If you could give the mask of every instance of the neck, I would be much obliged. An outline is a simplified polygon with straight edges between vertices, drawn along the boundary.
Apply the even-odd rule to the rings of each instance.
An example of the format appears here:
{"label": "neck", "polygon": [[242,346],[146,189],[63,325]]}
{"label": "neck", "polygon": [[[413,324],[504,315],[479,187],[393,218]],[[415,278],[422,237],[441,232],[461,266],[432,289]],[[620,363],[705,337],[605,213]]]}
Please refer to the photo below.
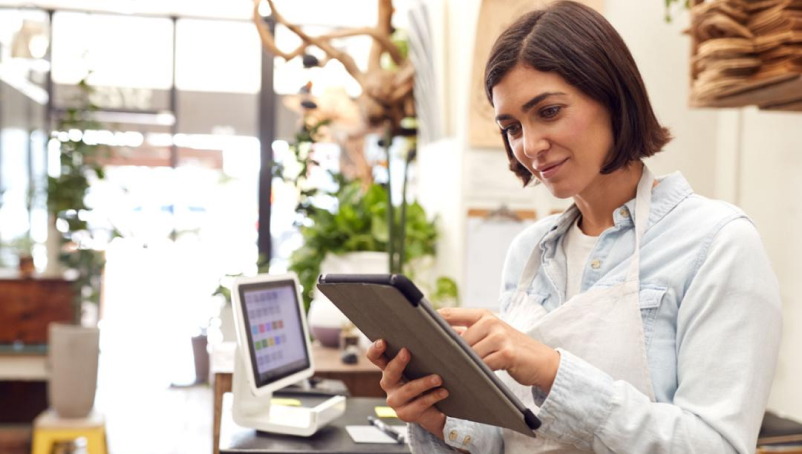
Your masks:
{"label": "neck", "polygon": [[637,187],[643,172],[643,165],[640,161],[629,166],[618,170],[610,174],[604,175],[600,174],[588,187],[574,197],[574,201],[581,213],[581,217],[579,226],[583,233],[590,236],[598,236],[605,230],[614,225],[613,214],[616,209],[635,197],[637,192]]}

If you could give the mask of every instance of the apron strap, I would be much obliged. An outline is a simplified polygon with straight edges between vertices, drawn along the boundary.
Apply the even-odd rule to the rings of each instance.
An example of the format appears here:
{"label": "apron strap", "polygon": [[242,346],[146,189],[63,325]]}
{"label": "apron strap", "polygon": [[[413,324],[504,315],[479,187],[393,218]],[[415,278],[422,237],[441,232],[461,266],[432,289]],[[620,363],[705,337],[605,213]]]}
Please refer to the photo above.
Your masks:
{"label": "apron strap", "polygon": [[645,164],[643,166],[643,173],[638,185],[635,206],[635,214],[634,218],[635,230],[635,246],[627,276],[627,282],[639,282],[640,249],[641,241],[649,223],[652,194],[652,188],[654,181],[654,176]]}
{"label": "apron strap", "polygon": [[542,238],[537,242],[533,251],[530,255],[524,268],[523,273],[518,283],[516,291],[519,292],[525,292],[530,284],[533,282],[539,270],[541,261],[542,249],[540,245]]}

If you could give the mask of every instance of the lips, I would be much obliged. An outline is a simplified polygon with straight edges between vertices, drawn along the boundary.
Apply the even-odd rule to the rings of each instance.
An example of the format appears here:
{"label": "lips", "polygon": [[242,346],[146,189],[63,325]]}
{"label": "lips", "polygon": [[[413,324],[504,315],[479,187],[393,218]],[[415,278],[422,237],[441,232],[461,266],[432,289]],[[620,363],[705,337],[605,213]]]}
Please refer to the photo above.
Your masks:
{"label": "lips", "polygon": [[544,165],[536,169],[541,173],[542,178],[549,178],[553,176],[569,158],[563,160],[555,163]]}

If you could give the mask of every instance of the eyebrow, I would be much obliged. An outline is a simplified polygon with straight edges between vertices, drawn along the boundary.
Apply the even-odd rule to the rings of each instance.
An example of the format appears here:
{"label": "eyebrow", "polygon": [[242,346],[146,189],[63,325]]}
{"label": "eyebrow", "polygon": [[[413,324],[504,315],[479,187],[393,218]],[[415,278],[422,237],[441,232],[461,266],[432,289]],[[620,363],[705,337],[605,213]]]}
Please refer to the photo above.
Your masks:
{"label": "eyebrow", "polygon": [[[550,96],[565,95],[565,93],[561,92],[544,92],[532,98],[528,101],[522,105],[521,109],[522,113],[526,113],[534,107]],[[502,114],[495,117],[496,122],[513,119],[512,115],[506,114]]]}

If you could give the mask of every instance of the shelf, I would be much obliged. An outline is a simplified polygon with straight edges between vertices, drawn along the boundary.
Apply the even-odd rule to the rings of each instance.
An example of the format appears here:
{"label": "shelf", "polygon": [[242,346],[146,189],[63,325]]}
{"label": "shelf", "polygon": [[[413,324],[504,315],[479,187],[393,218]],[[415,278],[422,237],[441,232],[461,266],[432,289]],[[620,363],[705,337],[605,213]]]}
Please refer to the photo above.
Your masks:
{"label": "shelf", "polygon": [[702,101],[692,100],[691,107],[711,107],[722,108],[755,105],[764,110],[798,111],[802,111],[802,74],[787,74],[744,84],[719,95],[716,98]]}
{"label": "shelf", "polygon": [[2,343],[0,346],[0,357],[4,356],[25,355],[47,355],[48,351],[48,344],[20,344],[22,343],[10,344]]}

